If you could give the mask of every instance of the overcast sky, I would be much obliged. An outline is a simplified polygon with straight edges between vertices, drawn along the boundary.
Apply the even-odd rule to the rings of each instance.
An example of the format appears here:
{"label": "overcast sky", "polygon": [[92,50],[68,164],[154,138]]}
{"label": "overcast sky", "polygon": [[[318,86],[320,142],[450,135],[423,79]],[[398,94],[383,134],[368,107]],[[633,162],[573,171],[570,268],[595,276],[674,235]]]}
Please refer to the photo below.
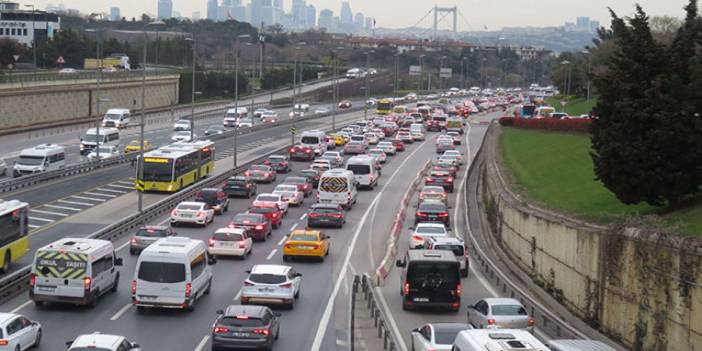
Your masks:
{"label": "overcast sky", "polygon": [[[352,12],[362,12],[367,16],[375,16],[378,27],[400,28],[414,25],[435,5],[449,7],[457,5],[460,13],[458,23],[459,30],[482,30],[486,25],[491,31],[506,26],[560,26],[566,21],[575,21],[576,16],[587,16],[604,24],[608,24],[610,19],[606,7],[611,7],[621,16],[628,15],[633,12],[635,0],[433,0],[350,0]],[[85,13],[101,11],[108,12],[109,6],[117,6],[121,8],[122,16],[133,17],[145,12],[155,14],[157,0],[39,0],[32,2],[20,0],[23,4],[33,4],[42,9],[50,2],[56,4],[61,2],[68,8],[75,8]],[[683,17],[683,7],[688,0],[638,0],[649,15],[667,15]],[[174,0],[174,10],[180,12],[182,16],[189,17],[193,11],[200,11],[203,18],[206,13],[206,0]],[[324,8],[330,8],[338,16],[342,0],[307,0],[307,3],[315,5],[318,11]],[[433,16],[429,15],[420,23],[420,27],[431,27]],[[439,27],[448,29],[451,25],[448,16]],[[293,0],[285,0],[286,12],[291,6]],[[246,4],[251,0],[241,0]]]}

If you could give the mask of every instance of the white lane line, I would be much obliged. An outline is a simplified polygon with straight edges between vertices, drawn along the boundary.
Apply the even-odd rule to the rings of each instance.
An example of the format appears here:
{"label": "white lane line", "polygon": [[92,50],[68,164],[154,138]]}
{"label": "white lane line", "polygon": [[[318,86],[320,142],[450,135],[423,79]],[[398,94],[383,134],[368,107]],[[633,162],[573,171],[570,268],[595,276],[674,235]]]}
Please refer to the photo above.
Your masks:
{"label": "white lane line", "polygon": [[165,223],[170,221],[170,218],[168,217],[162,221],[157,224],[160,225],[164,225]]}
{"label": "white lane line", "polygon": [[232,301],[236,301],[240,299],[241,296],[243,291],[243,287],[241,288],[240,288],[238,292],[235,296]]}
{"label": "white lane line", "polygon": [[[385,189],[392,181],[398,173],[404,166],[428,141],[424,141],[412,152],[408,155],[388,179],[369,206],[362,217],[350,243],[348,247],[346,256],[343,263],[339,274],[320,321],[311,349],[311,351],[319,351],[328,326],[333,308],[334,302],[341,286],[343,279],[346,275],[355,246],[358,238],[370,213],[371,208],[377,203]],[[408,350],[403,338],[399,339],[401,350]],[[394,323],[392,315],[386,315],[391,319],[391,323]],[[403,335],[399,333],[395,335]]]}
{"label": "white lane line", "polygon": [[123,194],[128,193],[122,190],[116,190],[104,188],[103,189],[102,187],[95,190],[102,191],[112,193]]}
{"label": "white lane line", "polygon": [[[368,247],[369,259],[371,264],[370,267],[376,267],[376,265],[373,253],[374,251],[374,245],[373,241],[374,237],[373,235],[369,235],[368,238]],[[373,228],[375,223],[375,219],[377,211],[377,206],[378,202],[373,208],[373,210],[371,218],[371,228]]]}
{"label": "white lane line", "polygon": [[30,299],[14,309],[9,312],[12,313],[17,313],[24,308],[30,305],[32,302]]}
{"label": "white lane line", "polygon": [[118,319],[125,313],[133,306],[130,302],[123,307],[114,315],[109,319],[112,321],[114,321]]}
{"label": "white lane line", "polygon": [[131,185],[132,189],[134,185],[134,183],[133,179],[132,181],[126,181],[120,180],[122,181],[118,181],[115,183],[127,185]]}
{"label": "white lane line", "polygon": [[207,343],[210,337],[210,335],[207,335],[203,337],[199,344],[198,344],[194,350],[195,351],[202,351]]}
{"label": "white lane line", "polygon": [[290,231],[293,231],[297,228],[298,224],[299,223],[295,223],[290,229]]}
{"label": "white lane line", "polygon": [[30,220],[34,220],[46,222],[51,223],[55,222],[55,220],[48,219],[39,217],[28,216]]}
{"label": "white lane line", "polygon": [[28,226],[33,229],[38,228],[41,226],[29,224]]}
{"label": "white lane line", "polygon": [[[72,198],[77,198],[77,199],[94,201],[101,202],[105,202],[106,200],[104,199],[87,197],[83,196],[73,195]],[[93,206],[94,206],[94,204],[90,205]]]}
{"label": "white lane line", "polygon": [[112,198],[118,197],[115,195],[110,194],[106,194],[91,192],[85,192],[82,194],[86,194],[94,196],[102,196]]}
{"label": "white lane line", "polygon": [[83,210],[81,209],[70,207],[62,206],[49,204],[46,204],[42,206],[52,208],[61,209],[79,212]]}
{"label": "white lane line", "polygon": [[270,260],[275,254],[278,250],[277,249],[273,249],[267,257],[267,260]]}
{"label": "white lane line", "polygon": [[127,242],[118,247],[117,247],[115,251],[120,251],[126,247],[130,244],[130,243],[129,239]]}
{"label": "white lane line", "polygon": [[31,209],[30,212],[31,213],[39,213],[44,214],[53,215],[61,217],[68,217],[69,215],[64,213],[49,211],[35,209]]}
{"label": "white lane line", "polygon": [[105,186],[107,187],[111,187],[125,189],[131,190],[135,190],[134,185],[129,186],[117,184],[109,184]]}
{"label": "white lane line", "polygon": [[277,245],[280,246],[286,241],[287,237],[285,236],[283,236],[280,241],[279,241]]}
{"label": "white lane line", "polygon": [[300,218],[300,220],[304,220],[307,216],[307,213],[303,214]]}
{"label": "white lane line", "polygon": [[95,206],[95,204],[83,202],[70,201],[66,200],[57,200],[57,202],[74,205],[84,206],[89,207]]}

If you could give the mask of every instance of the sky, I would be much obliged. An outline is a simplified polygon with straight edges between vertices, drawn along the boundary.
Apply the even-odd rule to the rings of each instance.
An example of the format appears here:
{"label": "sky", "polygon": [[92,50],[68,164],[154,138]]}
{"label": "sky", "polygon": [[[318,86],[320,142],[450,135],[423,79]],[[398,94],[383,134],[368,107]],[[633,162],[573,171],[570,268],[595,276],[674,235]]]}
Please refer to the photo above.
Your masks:
{"label": "sky", "polygon": [[[635,0],[408,0],[349,0],[353,13],[360,12],[376,18],[377,27],[402,28],[417,24],[434,6],[447,7],[457,6],[460,13],[458,20],[458,31],[475,30],[498,30],[503,27],[528,26],[540,27],[547,26],[561,26],[567,21],[574,22],[576,16],[587,16],[594,20],[598,20],[604,25],[609,25],[610,19],[607,7],[611,7],[620,16],[633,14]],[[121,8],[122,16],[137,17],[142,13],[156,14],[156,0],[38,0],[34,1],[18,0],[24,4],[33,4],[39,8],[44,9],[48,3],[58,4],[62,3],[67,8],[74,8],[84,13],[99,12],[109,12],[109,6],[117,6]],[[667,15],[684,18],[683,8],[688,0],[637,0],[649,15]],[[194,10],[200,12],[204,18],[206,11],[206,0],[174,0],[174,10],[189,18]],[[318,11],[324,8],[330,8],[338,16],[341,6],[342,0],[307,0],[307,3],[315,5]],[[423,27],[431,27],[433,16],[429,15],[417,25]],[[441,22],[439,28],[450,29],[451,21],[449,16]],[[293,0],[285,0],[286,12],[291,6]],[[251,0],[241,0],[246,4]]]}

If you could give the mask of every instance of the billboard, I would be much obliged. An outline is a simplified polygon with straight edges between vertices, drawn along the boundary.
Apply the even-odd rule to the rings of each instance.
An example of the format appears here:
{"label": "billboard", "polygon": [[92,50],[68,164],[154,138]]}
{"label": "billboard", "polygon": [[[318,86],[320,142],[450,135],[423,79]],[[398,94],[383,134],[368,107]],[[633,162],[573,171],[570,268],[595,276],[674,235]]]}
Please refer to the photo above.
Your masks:
{"label": "billboard", "polygon": [[452,76],[452,69],[450,68],[441,68],[440,71],[440,78],[451,78]]}
{"label": "billboard", "polygon": [[421,75],[422,69],[422,67],[420,66],[413,65],[409,67],[409,75],[413,76],[417,76]]}

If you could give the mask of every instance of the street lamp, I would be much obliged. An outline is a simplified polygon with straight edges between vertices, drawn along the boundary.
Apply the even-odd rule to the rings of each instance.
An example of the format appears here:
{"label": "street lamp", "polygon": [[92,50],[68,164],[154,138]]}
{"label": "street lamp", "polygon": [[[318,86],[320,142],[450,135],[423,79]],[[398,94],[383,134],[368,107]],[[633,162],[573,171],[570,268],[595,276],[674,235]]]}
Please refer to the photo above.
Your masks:
{"label": "street lamp", "polygon": [[418,85],[417,94],[419,94],[421,90],[422,86],[423,78],[423,59],[426,55],[423,54],[419,56],[419,60],[420,70],[419,74]]}
{"label": "street lamp", "polygon": [[[467,57],[462,57],[461,60],[461,80],[462,78],[461,84],[461,88],[465,90],[466,88],[466,80],[467,69],[466,67],[468,59]],[[465,71],[464,69],[465,67]]]}
{"label": "street lamp", "polygon": [[337,72],[338,60],[338,51],[344,50],[344,47],[337,47],[336,49],[331,51],[333,56],[333,67],[332,72],[333,78],[332,97],[333,101],[332,110],[332,130],[336,131],[336,118],[338,101],[339,95],[338,97],[339,92]]}
{"label": "street lamp", "polygon": [[[238,109],[239,93],[239,89],[238,78],[239,72],[240,40],[246,38],[250,38],[250,35],[246,34],[236,36],[236,40],[235,47],[236,45],[235,62],[235,113],[237,117],[237,121],[235,123],[234,144],[233,167],[236,168],[238,167],[238,141],[239,113]],[[251,111],[252,116],[251,120],[254,121],[253,115],[253,111]]]}
{"label": "street lamp", "polygon": [[441,71],[444,67],[445,59],[448,57],[446,56],[442,56],[440,60],[439,80],[439,89],[441,92],[444,88],[444,83],[443,85],[444,80],[442,76]]}
{"label": "street lamp", "polygon": [[398,72],[398,64],[400,53],[396,53],[393,55],[394,59],[394,74],[393,95],[393,101],[394,103],[396,96],[397,98]]}
{"label": "street lamp", "polygon": [[564,60],[559,63],[564,66],[568,66],[567,70],[564,70],[564,82],[563,87],[564,91],[563,94],[564,98],[568,96],[569,94],[570,87],[569,86],[569,77],[570,65],[570,61],[566,60]]}
{"label": "street lamp", "polygon": [[586,94],[586,98],[589,103],[590,100],[590,95],[591,77],[590,79],[591,73],[591,54],[589,51],[585,50],[581,52],[587,56],[587,84],[586,88],[587,92]]}
{"label": "street lamp", "polygon": [[374,49],[369,51],[365,52],[366,59],[365,76],[365,91],[364,114],[364,120],[367,120],[368,108],[368,101],[370,97],[369,76],[369,66],[370,54],[375,53]]}
{"label": "street lamp", "polygon": [[[85,29],[86,32],[94,32],[97,34],[96,47],[96,53],[98,76],[96,82],[96,109],[97,111],[96,116],[97,116],[96,123],[96,134],[99,138],[100,132],[100,128],[101,120],[100,115],[101,99],[101,83],[103,75],[102,45],[102,27],[98,26],[98,30],[92,29]],[[96,158],[100,161],[100,152],[99,147],[96,147],[95,151],[96,153]],[[99,143],[96,139],[96,146],[100,146]],[[98,16],[102,16],[101,14],[97,14]]]}
{"label": "street lamp", "polygon": [[[292,131],[295,127],[296,105],[296,81],[298,78],[297,72],[298,62],[298,51],[307,43],[303,42],[298,42],[295,47],[294,61],[293,80],[293,86],[292,105],[293,105],[291,117],[293,120],[291,131],[291,145],[295,145],[295,135]],[[301,94],[302,78],[302,66],[300,69],[300,73],[298,85],[300,86],[300,92]]]}
{"label": "street lamp", "polygon": [[[35,16],[35,6],[33,5],[24,5],[25,7],[33,9],[32,10],[32,43],[33,59],[34,69],[37,69],[36,43]],[[48,34],[48,27],[47,29],[47,36]]]}
{"label": "street lamp", "polygon": [[194,138],[194,126],[195,92],[196,67],[196,40],[193,33],[191,37],[184,39],[187,41],[191,41],[193,50],[192,55],[192,72],[191,103],[190,129],[190,140],[192,141]]}

